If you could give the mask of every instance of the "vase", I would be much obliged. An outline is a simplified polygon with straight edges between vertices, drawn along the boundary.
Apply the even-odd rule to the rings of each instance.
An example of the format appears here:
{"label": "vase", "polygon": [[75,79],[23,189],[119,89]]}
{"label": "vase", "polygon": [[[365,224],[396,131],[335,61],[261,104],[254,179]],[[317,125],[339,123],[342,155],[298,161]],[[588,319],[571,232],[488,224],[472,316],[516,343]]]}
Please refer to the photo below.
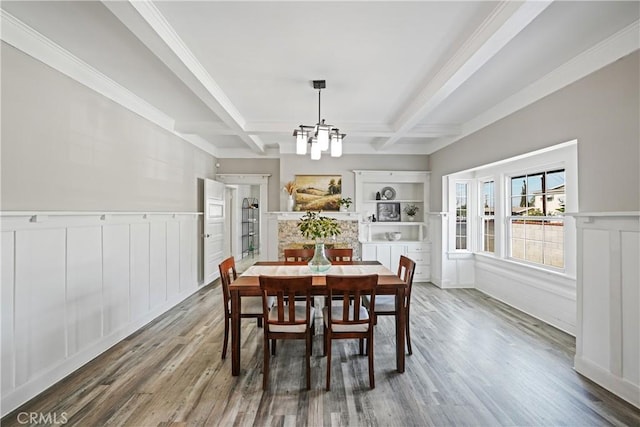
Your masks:
{"label": "vase", "polygon": [[415,216],[411,215],[408,216],[408,221],[413,221],[415,220]]}
{"label": "vase", "polygon": [[293,211],[294,205],[294,200],[293,195],[289,195],[287,202],[287,211]]}
{"label": "vase", "polygon": [[314,255],[308,264],[310,268],[312,273],[321,273],[327,271],[331,267],[331,263],[326,256],[325,251],[325,244],[323,243],[316,242]]}

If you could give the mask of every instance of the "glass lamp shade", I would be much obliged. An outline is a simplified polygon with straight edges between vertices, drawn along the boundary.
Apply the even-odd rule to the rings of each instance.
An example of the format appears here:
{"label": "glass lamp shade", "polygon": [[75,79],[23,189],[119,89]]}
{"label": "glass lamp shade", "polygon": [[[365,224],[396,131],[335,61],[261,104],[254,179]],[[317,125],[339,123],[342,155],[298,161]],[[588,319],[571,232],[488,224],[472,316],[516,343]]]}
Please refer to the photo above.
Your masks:
{"label": "glass lamp shade", "polygon": [[331,156],[334,157],[341,157],[342,153],[342,135],[338,134],[332,134],[331,137]]}
{"label": "glass lamp shade", "polygon": [[319,146],[321,151],[327,151],[329,148],[329,131],[330,127],[325,125],[318,125],[317,128],[317,137]]}
{"label": "glass lamp shade", "polygon": [[314,138],[312,141],[311,145],[311,149],[310,158],[313,160],[320,160],[321,156],[321,151],[320,146],[318,141]]}
{"label": "glass lamp shade", "polygon": [[301,155],[306,155],[307,151],[307,142],[308,132],[302,130],[298,130],[297,132],[296,143],[296,154]]}

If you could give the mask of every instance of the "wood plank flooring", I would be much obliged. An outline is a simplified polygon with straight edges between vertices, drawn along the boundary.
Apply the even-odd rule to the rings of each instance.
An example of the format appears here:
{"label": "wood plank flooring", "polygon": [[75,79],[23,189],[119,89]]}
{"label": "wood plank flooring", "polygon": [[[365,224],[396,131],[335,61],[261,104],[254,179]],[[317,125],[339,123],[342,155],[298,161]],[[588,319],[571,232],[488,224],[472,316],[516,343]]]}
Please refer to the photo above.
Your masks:
{"label": "wood plank flooring", "polygon": [[220,360],[223,334],[220,287],[216,284],[207,287],[3,419],[2,426],[20,426],[19,412],[31,412],[61,416],[72,426],[253,426],[502,426],[640,426],[640,411],[573,371],[574,338],[474,290],[442,290],[430,284],[414,284],[412,307],[412,337],[414,354],[406,358],[406,374],[395,372],[394,323],[391,317],[380,317],[375,334],[375,359],[376,389],[368,389],[367,357],[358,355],[357,341],[334,342],[331,392],[324,391],[326,358],[322,357],[321,319],[317,317],[312,360],[312,390],[305,391],[303,342],[280,342],[277,355],[271,360],[270,391],[262,392],[262,330],[250,319],[242,320],[242,359],[240,377],[232,377],[230,353],[225,361]]}

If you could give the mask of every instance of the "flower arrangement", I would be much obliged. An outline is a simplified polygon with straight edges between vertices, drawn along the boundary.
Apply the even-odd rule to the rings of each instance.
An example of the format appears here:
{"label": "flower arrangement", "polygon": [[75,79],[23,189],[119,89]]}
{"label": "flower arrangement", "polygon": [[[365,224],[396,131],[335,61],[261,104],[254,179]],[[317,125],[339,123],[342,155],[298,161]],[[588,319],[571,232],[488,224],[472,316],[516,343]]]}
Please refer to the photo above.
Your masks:
{"label": "flower arrangement", "polygon": [[286,191],[289,195],[293,195],[296,192],[297,188],[297,187],[294,181],[288,181],[283,188],[283,191]]}
{"label": "flower arrangement", "polygon": [[406,206],[405,205],[404,211],[408,216],[412,217],[416,215],[419,210],[419,207],[413,204],[411,204]]}
{"label": "flower arrangement", "polygon": [[352,203],[353,203],[351,198],[349,197],[345,198],[343,198],[339,200],[339,205],[342,206],[343,206],[348,210]]}
{"label": "flower arrangement", "polygon": [[317,240],[323,238],[335,236],[341,234],[341,230],[337,220],[335,218],[331,218],[320,215],[320,212],[307,211],[298,224],[298,227],[301,233],[305,238]]}

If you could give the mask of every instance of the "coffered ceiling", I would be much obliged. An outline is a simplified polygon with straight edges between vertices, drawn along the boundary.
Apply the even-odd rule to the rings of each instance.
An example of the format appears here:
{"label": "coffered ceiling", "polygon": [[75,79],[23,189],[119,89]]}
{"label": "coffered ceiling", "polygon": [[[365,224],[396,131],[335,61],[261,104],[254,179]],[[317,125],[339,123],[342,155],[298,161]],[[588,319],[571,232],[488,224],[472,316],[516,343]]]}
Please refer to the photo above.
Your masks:
{"label": "coffered ceiling", "polygon": [[633,1],[525,1],[521,2],[455,1],[356,1],[352,2],[304,1],[159,1],[155,2],[127,1],[2,1],[2,40],[101,92],[218,157],[272,157],[295,151],[292,129],[301,124],[315,124],[318,116],[318,96],[311,83],[315,78],[328,81],[322,93],[322,117],[345,133],[344,150],[346,154],[429,154],[557,90],[639,48],[640,3]]}

